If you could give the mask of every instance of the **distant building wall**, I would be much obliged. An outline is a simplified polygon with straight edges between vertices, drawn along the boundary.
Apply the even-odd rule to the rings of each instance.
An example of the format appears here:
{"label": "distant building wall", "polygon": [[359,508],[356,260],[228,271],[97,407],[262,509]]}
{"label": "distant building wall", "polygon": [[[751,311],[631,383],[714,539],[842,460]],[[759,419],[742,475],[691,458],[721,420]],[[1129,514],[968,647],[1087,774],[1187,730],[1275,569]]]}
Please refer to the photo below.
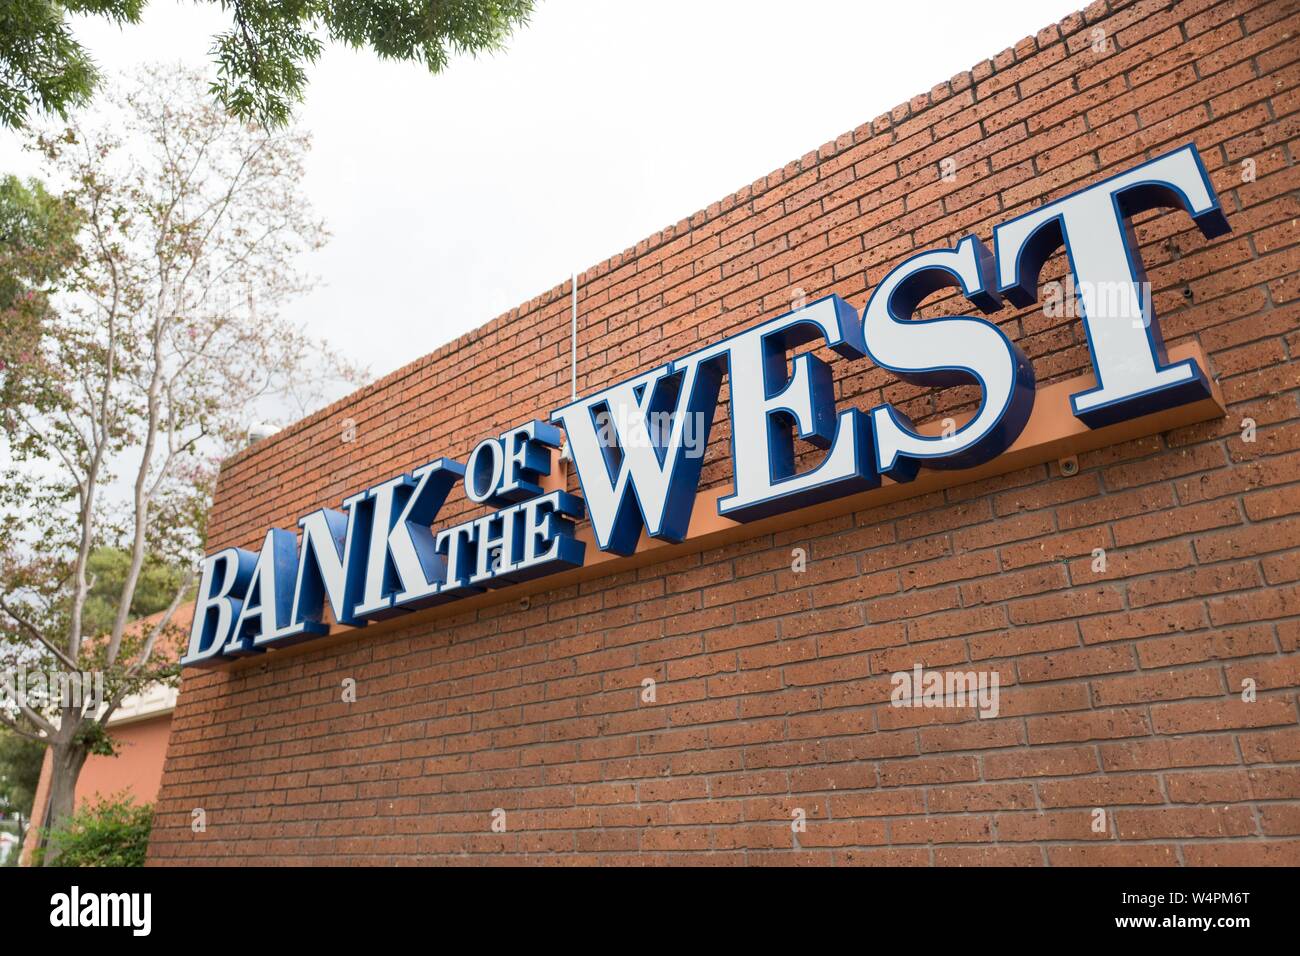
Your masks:
{"label": "distant building wall", "polygon": [[131,794],[137,803],[151,803],[156,799],[161,781],[171,720],[168,714],[113,727],[112,736],[118,744],[118,754],[112,757],[93,755],[88,758],[79,778],[76,790],[78,806],[99,796],[107,797],[123,792]]}

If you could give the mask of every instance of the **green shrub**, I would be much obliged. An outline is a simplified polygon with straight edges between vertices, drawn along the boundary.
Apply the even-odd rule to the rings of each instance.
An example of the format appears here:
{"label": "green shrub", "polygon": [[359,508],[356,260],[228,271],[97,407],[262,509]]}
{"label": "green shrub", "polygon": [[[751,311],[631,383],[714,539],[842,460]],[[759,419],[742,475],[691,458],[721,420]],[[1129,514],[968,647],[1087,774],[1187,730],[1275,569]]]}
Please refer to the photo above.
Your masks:
{"label": "green shrub", "polygon": [[139,867],[144,865],[152,823],[152,804],[136,806],[132,797],[124,793],[105,798],[99,798],[95,804],[83,806],[61,827],[51,832],[45,846],[38,853],[36,864],[42,865],[46,857],[57,848],[57,865],[75,867]]}

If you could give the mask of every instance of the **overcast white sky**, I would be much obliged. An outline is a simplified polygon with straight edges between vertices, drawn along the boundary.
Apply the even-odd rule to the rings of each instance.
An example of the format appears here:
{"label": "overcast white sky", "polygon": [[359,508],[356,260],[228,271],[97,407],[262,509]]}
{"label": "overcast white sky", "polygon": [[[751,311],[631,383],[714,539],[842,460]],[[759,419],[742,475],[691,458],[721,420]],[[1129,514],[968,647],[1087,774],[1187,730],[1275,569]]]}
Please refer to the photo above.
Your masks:
{"label": "overcast white sky", "polygon": [[[314,68],[300,122],[315,135],[305,189],[335,238],[303,265],[322,279],[319,290],[290,307],[289,314],[381,376],[724,196],[1078,9],[1084,0],[1012,0],[995,5],[954,2],[865,3],[848,0],[542,0],[529,26],[517,33],[504,54],[458,62],[436,78],[415,66],[381,62],[368,52],[333,47]],[[77,32],[106,70],[128,69],[146,60],[178,58],[201,67],[222,18],[217,5],[151,0],[142,25],[120,31],[99,21],[78,21]],[[0,134],[0,171],[33,171],[8,131]]]}

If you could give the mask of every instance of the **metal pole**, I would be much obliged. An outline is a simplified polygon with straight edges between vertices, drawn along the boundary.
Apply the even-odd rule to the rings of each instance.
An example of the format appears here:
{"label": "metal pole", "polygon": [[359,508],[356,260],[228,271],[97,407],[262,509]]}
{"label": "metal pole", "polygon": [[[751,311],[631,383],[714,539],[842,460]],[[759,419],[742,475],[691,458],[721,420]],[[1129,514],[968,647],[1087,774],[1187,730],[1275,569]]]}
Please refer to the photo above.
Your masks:
{"label": "metal pole", "polygon": [[577,402],[577,273],[575,272],[571,283],[573,291],[573,311],[572,322],[569,326],[569,397]]}

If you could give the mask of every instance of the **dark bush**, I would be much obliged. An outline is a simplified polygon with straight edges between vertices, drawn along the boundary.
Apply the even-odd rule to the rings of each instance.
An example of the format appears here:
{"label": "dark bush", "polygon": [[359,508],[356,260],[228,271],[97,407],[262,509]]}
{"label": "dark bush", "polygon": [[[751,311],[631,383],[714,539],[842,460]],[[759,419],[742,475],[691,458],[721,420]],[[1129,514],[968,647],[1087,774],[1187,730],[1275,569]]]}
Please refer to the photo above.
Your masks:
{"label": "dark bush", "polygon": [[36,864],[41,866],[52,853],[57,853],[56,864],[60,866],[81,867],[139,867],[144,865],[152,823],[152,804],[135,805],[132,796],[119,794],[82,807],[61,827],[50,833],[45,845],[38,853]]}

